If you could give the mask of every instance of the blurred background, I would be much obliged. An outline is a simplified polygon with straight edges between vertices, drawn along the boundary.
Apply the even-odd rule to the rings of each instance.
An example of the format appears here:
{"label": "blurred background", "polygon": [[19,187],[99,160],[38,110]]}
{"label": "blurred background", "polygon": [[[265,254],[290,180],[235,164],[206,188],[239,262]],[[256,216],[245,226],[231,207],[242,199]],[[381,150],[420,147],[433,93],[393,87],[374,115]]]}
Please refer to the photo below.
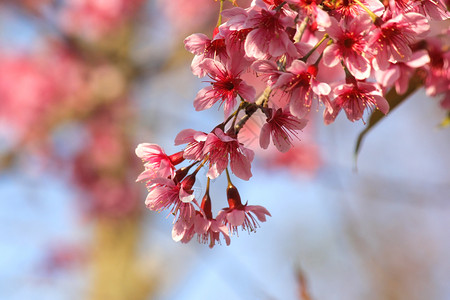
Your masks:
{"label": "blurred background", "polygon": [[[437,127],[446,114],[439,107],[438,100],[428,98],[422,89],[391,113],[366,136],[355,170],[353,154],[356,139],[365,124],[349,122],[342,114],[334,124],[324,127],[320,112],[315,113],[293,149],[283,156],[272,149],[257,152],[250,182],[234,180],[244,201],[266,207],[273,215],[251,236],[244,232],[233,238],[230,246],[217,246],[212,250],[194,240],[187,244],[174,243],[171,237],[172,219],[145,209],[145,186],[134,181],[143,168],[134,153],[136,145],[143,142],[159,143],[170,154],[181,149],[172,145],[175,135],[184,128],[209,131],[224,117],[217,109],[195,113],[192,102],[198,90],[206,84],[190,73],[191,54],[184,50],[183,39],[196,31],[212,36],[220,4],[212,0],[180,1],[109,0],[1,0],[0,5],[0,300],[45,299],[132,299],[300,299],[391,300],[450,299],[450,147],[449,130]],[[212,185],[213,211],[226,206],[226,179],[220,178]],[[247,127],[249,143],[257,141],[257,122]],[[199,180],[194,189],[200,195],[204,192],[206,183]],[[249,1],[236,1],[244,6]]]}

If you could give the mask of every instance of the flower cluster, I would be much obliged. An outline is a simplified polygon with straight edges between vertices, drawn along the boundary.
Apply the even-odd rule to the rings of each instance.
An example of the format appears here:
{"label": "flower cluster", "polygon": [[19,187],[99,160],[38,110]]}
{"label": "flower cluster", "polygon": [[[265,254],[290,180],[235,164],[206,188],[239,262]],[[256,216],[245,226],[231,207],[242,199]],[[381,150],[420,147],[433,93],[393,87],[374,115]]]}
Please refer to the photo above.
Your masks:
{"label": "flower cluster", "polygon": [[[192,73],[200,78],[209,77],[209,85],[199,91],[194,101],[196,111],[209,109],[217,104],[224,109],[224,120],[209,133],[186,129],[175,138],[176,145],[187,144],[183,151],[168,157],[158,145],[142,144],[137,147],[137,155],[145,162],[145,170],[138,179],[146,182],[149,192],[146,202],[148,208],[157,211],[168,208],[175,216],[173,239],[187,243],[196,233],[200,242],[208,241],[212,247],[221,234],[228,245],[232,234],[240,227],[251,232],[271,214],[263,207],[242,204],[237,188],[231,182],[227,167],[239,178],[249,181],[254,153],[243,144],[239,137],[239,132],[257,111],[267,117],[259,135],[260,147],[266,150],[271,140],[280,153],[291,149],[293,139],[307,124],[308,114],[323,108],[323,118],[326,125],[332,123],[343,109],[349,121],[364,120],[364,115],[376,110],[386,115],[390,109],[388,91],[395,89],[397,95],[407,94],[413,78],[419,78],[430,96],[443,95],[442,108],[449,110],[450,89],[448,35],[448,23],[444,22],[450,15],[443,0],[404,0],[400,1],[356,0],[255,0],[247,7],[235,7],[222,11],[212,37],[199,33],[188,36],[184,41],[186,49],[195,55],[191,65]],[[225,171],[228,178],[227,196],[229,207],[222,210],[213,219],[208,184]],[[204,166],[208,168],[207,175],[208,188],[200,205],[195,199],[192,188],[199,170]],[[184,159],[192,163],[186,167],[176,168]],[[433,23],[437,28],[430,28]]]}

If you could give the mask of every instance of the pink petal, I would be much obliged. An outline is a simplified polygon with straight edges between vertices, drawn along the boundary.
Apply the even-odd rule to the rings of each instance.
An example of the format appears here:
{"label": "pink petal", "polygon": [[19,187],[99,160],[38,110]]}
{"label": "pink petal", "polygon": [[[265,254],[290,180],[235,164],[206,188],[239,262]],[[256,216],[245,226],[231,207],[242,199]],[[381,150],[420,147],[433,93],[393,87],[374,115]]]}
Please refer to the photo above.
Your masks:
{"label": "pink petal", "polygon": [[315,11],[316,13],[316,21],[318,25],[328,29],[331,25],[332,24],[330,18],[330,16],[326,12],[321,9],[317,7]]}
{"label": "pink petal", "polygon": [[298,97],[294,98],[295,97],[292,97],[289,103],[289,107],[290,113],[298,118],[302,118],[308,113],[308,109],[306,108],[304,104],[304,100],[306,96],[304,89],[298,89]]}
{"label": "pink petal", "polygon": [[179,132],[175,138],[175,145],[179,145],[189,143],[194,141],[193,137],[196,132],[196,130],[190,129],[185,129],[180,132]]}
{"label": "pink petal", "polygon": [[352,75],[354,75],[356,79],[361,80],[365,79],[369,77],[371,71],[369,63],[365,58],[359,55],[355,55],[352,60],[351,58],[346,60],[346,65]]}
{"label": "pink petal", "polygon": [[276,64],[274,63],[276,62],[265,60],[257,60],[252,64],[252,68],[257,72],[270,74],[279,72]]}
{"label": "pink petal", "polygon": [[199,55],[203,53],[206,47],[206,44],[210,42],[210,39],[204,34],[200,33],[196,33],[187,37],[184,41],[185,47],[188,51],[197,55]]}
{"label": "pink petal", "polygon": [[259,143],[260,141],[260,147],[264,149],[267,149],[269,145],[270,141],[270,133],[271,129],[270,124],[266,123],[261,128]]}
{"label": "pink petal", "polygon": [[226,70],[223,64],[218,61],[209,58],[205,58],[199,65],[199,67],[203,69],[206,73],[208,73],[213,77],[217,77],[221,75],[222,74],[226,73]]}
{"label": "pink petal", "polygon": [[343,34],[343,29],[342,31],[341,26],[339,23],[334,17],[330,17],[330,26],[328,27],[326,31],[333,40],[339,40]]}
{"label": "pink petal", "polygon": [[194,100],[194,106],[197,112],[198,111],[199,111],[211,108],[219,99],[212,96],[214,95],[212,86],[208,86],[208,87],[202,89],[198,92],[196,97]]}
{"label": "pink petal", "polygon": [[239,153],[235,154],[230,160],[230,166],[233,173],[238,177],[244,180],[248,180],[252,177],[251,168],[251,164],[247,158],[243,155]]}
{"label": "pink petal", "polygon": [[[245,52],[247,56],[252,57],[258,59],[264,59],[267,55],[265,49],[267,47],[266,42],[265,34],[262,30],[258,29],[255,29],[248,34],[246,39],[244,45]],[[262,50],[261,48],[262,46],[263,48]],[[266,45],[266,47],[263,46]]]}
{"label": "pink petal", "polygon": [[251,86],[244,82],[242,82],[239,84],[238,91],[239,95],[245,100],[249,102],[254,102],[256,93],[255,88]]}
{"label": "pink petal", "polygon": [[376,101],[377,108],[383,113],[386,114],[389,112],[389,104],[385,98],[381,96],[375,95],[373,95],[373,96]]}
{"label": "pink petal", "polygon": [[235,209],[233,210],[227,214],[227,220],[231,225],[232,226],[240,226],[244,223],[245,217],[245,212],[242,210]]}
{"label": "pink petal", "polygon": [[278,134],[275,134],[272,136],[273,142],[275,146],[280,152],[284,153],[288,151],[291,147],[292,146],[290,141],[286,134],[282,133]]}
{"label": "pink petal", "polygon": [[175,223],[172,230],[172,239],[176,242],[178,242],[182,240],[186,232],[186,228],[184,227],[184,223],[180,221],[179,221]]}
{"label": "pink petal", "polygon": [[294,60],[290,66],[288,69],[287,67],[287,71],[292,73],[295,74],[299,74],[307,70],[307,68],[306,64],[302,61],[298,60]]}
{"label": "pink petal", "polygon": [[400,75],[400,71],[398,66],[396,65],[391,66],[391,67],[384,71],[376,71],[375,73],[375,77],[377,81],[380,85],[384,87],[388,87],[393,86],[395,82],[399,79]]}
{"label": "pink petal", "polygon": [[335,66],[339,63],[341,58],[339,54],[339,46],[336,44],[332,44],[328,46],[327,46],[324,51],[323,54],[323,61],[325,65],[329,67],[333,67]]}
{"label": "pink petal", "polygon": [[149,156],[161,154],[165,154],[163,150],[160,146],[156,144],[146,143],[141,143],[136,147],[135,152],[138,157],[142,159],[148,158]]}
{"label": "pink petal", "polygon": [[411,59],[406,63],[409,67],[414,68],[418,68],[423,66],[430,62],[430,58],[427,50],[417,50],[419,51],[415,52],[411,55]]}
{"label": "pink petal", "polygon": [[254,205],[256,206],[250,205],[248,206],[246,206],[245,210],[248,211],[250,211],[255,214],[259,221],[264,222],[266,221],[266,215],[271,216],[271,215],[267,209],[262,206]]}
{"label": "pink petal", "polygon": [[317,80],[312,80],[312,82],[311,86],[313,91],[318,95],[328,95],[331,91],[331,89],[329,85],[325,83],[316,81]]}
{"label": "pink petal", "polygon": [[203,234],[207,232],[210,226],[211,222],[212,221],[207,220],[202,214],[199,214],[197,213],[194,218],[194,231],[199,234]]}

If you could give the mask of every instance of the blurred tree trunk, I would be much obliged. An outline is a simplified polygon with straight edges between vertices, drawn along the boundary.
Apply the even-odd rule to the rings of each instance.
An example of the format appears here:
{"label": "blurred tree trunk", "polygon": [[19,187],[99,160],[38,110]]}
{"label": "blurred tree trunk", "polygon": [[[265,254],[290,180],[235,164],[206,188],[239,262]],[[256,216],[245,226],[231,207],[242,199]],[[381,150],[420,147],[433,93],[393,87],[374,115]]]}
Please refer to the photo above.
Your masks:
{"label": "blurred tree trunk", "polygon": [[134,300],[149,299],[156,286],[152,278],[146,278],[136,255],[138,243],[141,235],[140,229],[141,221],[141,216],[130,216],[132,217],[114,219],[112,218],[102,218],[98,220],[95,226],[95,234],[93,243],[92,272],[93,275],[90,296],[90,300]]}

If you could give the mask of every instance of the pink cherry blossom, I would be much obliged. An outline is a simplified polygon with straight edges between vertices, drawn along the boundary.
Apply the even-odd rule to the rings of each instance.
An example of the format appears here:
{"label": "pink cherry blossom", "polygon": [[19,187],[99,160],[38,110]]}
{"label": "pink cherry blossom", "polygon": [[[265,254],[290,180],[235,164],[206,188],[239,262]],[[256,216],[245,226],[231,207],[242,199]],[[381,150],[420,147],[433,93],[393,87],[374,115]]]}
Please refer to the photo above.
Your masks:
{"label": "pink cherry blossom", "polygon": [[331,19],[332,26],[328,28],[327,32],[334,41],[335,42],[324,49],[323,56],[324,64],[330,67],[336,66],[342,59],[345,65],[353,76],[360,80],[368,78],[371,70],[369,61],[365,55],[365,48],[367,44],[367,41],[365,37],[372,27],[372,21],[367,14],[363,14],[353,19],[349,20],[344,19],[338,24],[334,18]]}
{"label": "pink cherry blossom", "polygon": [[[228,20],[223,24],[222,25],[230,30],[242,30],[244,27],[245,21],[246,21],[248,17],[248,13],[249,9],[245,9],[240,7],[232,7],[234,8],[227,9],[222,12],[222,16]],[[219,33],[221,30],[221,25],[219,28]]]}
{"label": "pink cherry blossom", "polygon": [[184,150],[183,155],[184,158],[191,160],[201,161],[204,157],[203,148],[208,135],[205,133],[200,131],[196,131],[192,129],[185,129],[178,134],[175,139],[175,145],[188,144]]}
{"label": "pink cherry blossom", "polygon": [[376,108],[386,115],[389,110],[389,105],[380,90],[376,85],[376,84],[364,82],[356,82],[348,84],[343,84],[336,87],[333,91],[335,98],[331,103],[331,107],[325,110],[324,115],[325,124],[329,124],[333,122],[341,109],[344,109],[348,119],[353,122],[362,118],[365,109],[371,109]]}
{"label": "pink cherry blossom", "polygon": [[[226,22],[219,27],[219,31],[220,35],[224,37],[225,41],[228,51],[236,56],[246,57],[245,48],[245,41],[248,34],[253,30],[250,28],[236,30],[232,30],[229,26],[230,23]],[[245,60],[240,62],[245,63]]]}
{"label": "pink cherry blossom", "polygon": [[313,66],[307,66],[303,61],[295,60],[287,70],[287,72],[282,74],[272,88],[281,90],[288,96],[289,100],[290,113],[298,118],[302,118],[311,108],[314,99],[322,99],[322,96],[330,94],[331,89],[328,84],[316,80],[317,71],[317,67]]}
{"label": "pink cherry blossom", "polygon": [[256,205],[252,205],[242,204],[240,196],[236,187],[230,184],[227,189],[227,195],[229,206],[228,208],[225,208],[219,212],[216,219],[221,222],[228,226],[229,230],[232,232],[237,232],[237,228],[241,226],[243,230],[250,232],[254,232],[259,225],[258,220],[261,222],[266,222],[266,215],[271,216],[271,214],[264,207]]}
{"label": "pink cherry blossom", "polygon": [[230,240],[228,228],[220,222],[215,219],[206,220],[206,226],[203,227],[202,230],[197,232],[199,242],[205,244],[209,244],[209,248],[213,248],[216,243],[220,243],[220,234],[225,239],[226,245],[230,245],[231,240]]}
{"label": "pink cherry blossom", "polygon": [[265,80],[269,86],[273,86],[278,79],[283,73],[284,72],[279,71],[277,66],[275,62],[268,60],[257,60],[252,64],[252,68],[257,72],[262,74],[264,76]]}
{"label": "pink cherry blossom", "polygon": [[228,64],[226,66],[219,62],[207,58],[198,66],[207,73],[212,80],[211,85],[200,90],[194,100],[194,106],[198,112],[209,108],[219,101],[223,102],[225,118],[229,116],[236,105],[236,97],[239,96],[249,102],[253,102],[255,97],[255,89],[244,82],[240,77],[241,72],[243,71],[238,61],[228,60]]}
{"label": "pink cherry blossom", "polygon": [[287,0],[286,2],[290,3],[298,7],[302,13],[301,15],[306,16],[312,19],[313,23],[322,27],[323,28],[330,27],[330,18],[328,14],[322,9],[319,6],[322,1],[320,0]]}
{"label": "pink cherry blossom", "polygon": [[205,77],[208,71],[198,66],[207,58],[209,58],[220,61],[225,61],[228,59],[228,55],[226,46],[225,41],[223,37],[217,36],[211,40],[205,34],[197,33],[189,36],[184,40],[185,48],[191,53],[195,54],[194,58],[191,64],[191,69],[193,74],[199,77]]}
{"label": "pink cherry blossom", "polygon": [[137,156],[142,159],[144,163],[145,171],[141,173],[137,179],[137,181],[147,181],[159,177],[167,178],[168,176],[173,177],[175,173],[175,165],[182,162],[183,158],[182,152],[176,153],[178,154],[172,156],[168,156],[160,146],[155,144],[143,143],[138,145],[135,151]]}
{"label": "pink cherry blossom", "polygon": [[205,144],[204,151],[205,155],[209,155],[209,169],[207,175],[209,178],[214,179],[218,177],[225,169],[229,162],[232,171],[236,176],[244,180],[248,180],[252,176],[251,169],[251,163],[254,157],[254,152],[240,144],[237,139],[226,134],[219,128],[217,128],[209,134]]}
{"label": "pink cherry blossom", "polygon": [[307,125],[307,120],[303,119],[299,119],[295,117],[288,112],[284,112],[281,108],[276,110],[268,109],[268,115],[267,122],[262,126],[260,134],[260,145],[262,149],[267,149],[270,141],[270,137],[272,137],[272,140],[277,149],[281,152],[287,152],[291,148],[292,144],[292,138],[296,135],[296,131],[303,129]]}
{"label": "pink cherry blossom", "polygon": [[179,188],[174,181],[166,178],[156,178],[158,179],[153,179],[149,187],[149,192],[146,198],[145,203],[147,207],[151,210],[159,212],[169,208],[179,201]]}
{"label": "pink cherry blossom", "polygon": [[208,191],[203,198],[201,205],[202,211],[201,213],[197,213],[195,221],[195,231],[198,236],[198,241],[205,244],[209,243],[209,247],[212,249],[217,241],[220,245],[220,234],[222,234],[228,246],[230,244],[230,240],[228,228],[223,223],[218,221],[212,217],[211,206],[211,199]]}
{"label": "pink cherry blossom", "polygon": [[419,36],[425,35],[429,30],[429,24],[427,20],[423,15],[416,13],[405,13],[397,16],[384,22],[380,25],[378,30],[374,32],[370,39],[367,47],[373,53],[374,59],[374,68],[381,70],[385,70],[389,65],[389,60],[399,61],[404,62],[409,60],[412,54],[412,51],[409,45]]}
{"label": "pink cherry blossom", "polygon": [[159,212],[163,210],[169,209],[171,214],[175,215],[177,221],[188,223],[193,216],[195,211],[193,204],[197,201],[194,199],[188,202],[182,202],[179,195],[183,195],[181,185],[174,182],[173,180],[164,178],[157,178],[150,181],[148,185],[149,192],[146,198],[145,203],[148,209]]}
{"label": "pink cherry blossom", "polygon": [[399,94],[403,94],[408,90],[409,82],[414,73],[416,69],[424,66],[430,62],[430,58],[426,50],[420,50],[413,53],[409,62],[403,63],[399,62],[395,64],[391,64],[388,69],[384,70],[380,70],[375,72],[375,76],[379,84],[384,87],[388,87],[395,86],[396,92]]}
{"label": "pink cherry blossom", "polygon": [[245,43],[245,51],[248,57],[251,57],[257,59],[265,59],[269,57],[279,57],[285,54],[295,58],[297,54],[296,48],[286,32],[286,27],[293,27],[296,13],[289,9],[271,10],[261,1],[256,1],[256,4],[248,14],[244,27],[253,29],[247,36]]}

